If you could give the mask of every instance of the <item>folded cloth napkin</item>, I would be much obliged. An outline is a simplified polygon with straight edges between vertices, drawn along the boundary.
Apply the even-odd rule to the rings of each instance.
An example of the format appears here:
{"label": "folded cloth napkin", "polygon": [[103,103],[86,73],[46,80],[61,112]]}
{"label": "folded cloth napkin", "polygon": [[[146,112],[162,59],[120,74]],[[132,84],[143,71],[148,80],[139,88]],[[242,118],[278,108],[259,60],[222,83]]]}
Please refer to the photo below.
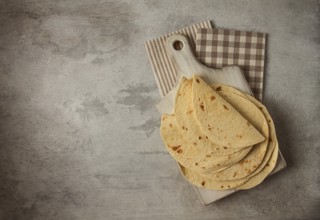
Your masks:
{"label": "folded cloth napkin", "polygon": [[221,68],[225,66],[236,65],[241,67],[255,97],[261,101],[262,100],[263,90],[264,65],[265,61],[266,33],[261,33],[253,32],[222,29],[204,29],[202,28],[197,30],[196,39],[196,55],[201,62],[206,65],[213,68]]}

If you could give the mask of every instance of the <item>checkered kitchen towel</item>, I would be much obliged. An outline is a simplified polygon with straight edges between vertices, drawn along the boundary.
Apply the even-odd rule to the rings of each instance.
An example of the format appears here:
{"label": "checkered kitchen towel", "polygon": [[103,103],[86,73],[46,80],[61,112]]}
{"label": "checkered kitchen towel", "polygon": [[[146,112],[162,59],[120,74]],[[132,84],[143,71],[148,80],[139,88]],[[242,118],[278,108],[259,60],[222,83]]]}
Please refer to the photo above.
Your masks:
{"label": "checkered kitchen towel", "polygon": [[231,65],[237,65],[241,67],[256,98],[262,101],[263,89],[264,63],[265,59],[266,34],[253,32],[222,29],[198,29],[196,36],[196,55],[201,62],[206,65],[213,68],[220,68]]}

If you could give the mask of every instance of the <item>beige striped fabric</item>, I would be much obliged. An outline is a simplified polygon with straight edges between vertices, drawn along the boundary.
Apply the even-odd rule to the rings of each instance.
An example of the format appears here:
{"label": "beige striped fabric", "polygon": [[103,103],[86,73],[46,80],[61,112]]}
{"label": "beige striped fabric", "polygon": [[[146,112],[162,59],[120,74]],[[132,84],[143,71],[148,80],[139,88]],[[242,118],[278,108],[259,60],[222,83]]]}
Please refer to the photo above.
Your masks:
{"label": "beige striped fabric", "polygon": [[201,22],[171,33],[165,35],[145,42],[145,46],[152,67],[156,82],[160,92],[161,97],[165,96],[172,88],[175,84],[177,79],[177,72],[172,61],[171,60],[165,49],[165,43],[167,38],[171,35],[176,33],[180,33],[186,35],[189,39],[193,51],[195,51],[195,40],[197,29],[204,28],[212,28],[210,20]]}

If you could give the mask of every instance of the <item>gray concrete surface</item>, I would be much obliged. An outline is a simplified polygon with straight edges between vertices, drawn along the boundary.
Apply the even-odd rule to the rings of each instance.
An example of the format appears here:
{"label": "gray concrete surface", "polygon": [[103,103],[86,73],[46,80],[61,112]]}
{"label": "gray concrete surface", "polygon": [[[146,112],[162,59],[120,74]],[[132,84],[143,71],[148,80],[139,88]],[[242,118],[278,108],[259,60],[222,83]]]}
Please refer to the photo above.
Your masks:
{"label": "gray concrete surface", "polygon": [[[32,0],[0,0],[0,219],[209,219],[249,219],[290,219],[294,218],[315,219],[320,217],[320,122],[319,25],[319,1],[130,1],[72,0],[68,1]],[[159,116],[153,105],[160,99],[143,45],[143,41],[206,19],[211,19],[216,27],[261,31],[269,34],[268,42],[265,102],[275,120],[281,149],[288,163],[288,168],[252,190],[240,192],[207,207],[202,206],[191,186],[184,181],[177,170],[175,163],[165,151],[159,136]]]}

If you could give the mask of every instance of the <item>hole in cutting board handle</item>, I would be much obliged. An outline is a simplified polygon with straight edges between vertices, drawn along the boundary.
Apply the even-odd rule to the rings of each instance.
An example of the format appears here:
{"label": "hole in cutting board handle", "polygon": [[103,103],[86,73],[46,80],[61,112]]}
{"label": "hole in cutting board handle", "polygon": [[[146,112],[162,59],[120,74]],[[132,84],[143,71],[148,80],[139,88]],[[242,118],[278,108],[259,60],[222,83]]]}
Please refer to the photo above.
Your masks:
{"label": "hole in cutting board handle", "polygon": [[183,47],[184,46],[182,42],[178,40],[176,41],[174,41],[173,44],[173,48],[178,51],[180,51]]}

